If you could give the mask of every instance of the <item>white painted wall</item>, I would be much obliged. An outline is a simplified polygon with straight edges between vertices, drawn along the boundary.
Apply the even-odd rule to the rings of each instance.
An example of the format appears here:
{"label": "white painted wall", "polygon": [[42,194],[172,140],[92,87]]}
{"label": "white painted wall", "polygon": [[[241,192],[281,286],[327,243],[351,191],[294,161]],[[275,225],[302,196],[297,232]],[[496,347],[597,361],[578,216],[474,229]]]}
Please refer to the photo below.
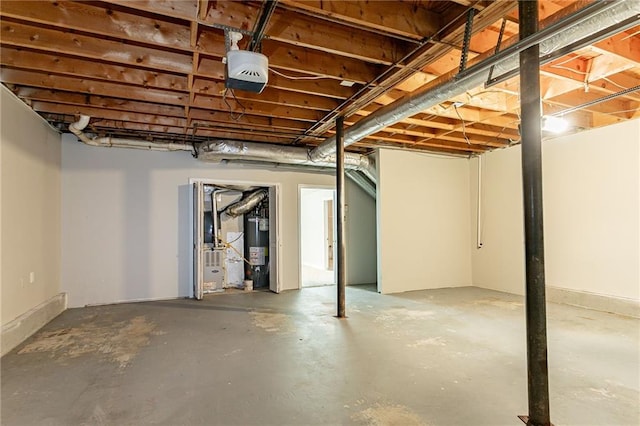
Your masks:
{"label": "white painted wall", "polygon": [[77,142],[72,135],[63,135],[62,148],[62,269],[63,287],[69,294],[69,306],[76,306],[132,300],[188,296],[191,288],[191,236],[190,219],[191,211],[189,178],[196,178],[280,185],[280,210],[281,226],[280,235],[282,266],[280,277],[283,290],[299,288],[298,184],[331,186],[335,178],[329,174],[295,172],[237,165],[212,165],[193,159],[189,153],[170,153],[90,147]]}
{"label": "white painted wall", "polygon": [[413,290],[471,285],[471,257],[469,245],[470,226],[469,165],[466,159],[438,157],[381,148],[378,157],[378,259],[379,265],[378,288],[383,294]]}
{"label": "white painted wall", "polygon": [[[543,180],[545,239],[546,281],[548,286],[632,300],[640,300],[640,119],[550,140],[543,141]],[[522,195],[520,146],[485,154],[483,166],[483,249],[473,249],[473,285],[521,294],[524,290],[524,268]],[[475,213],[476,159],[471,172],[472,204]],[[472,243],[475,247],[475,221],[471,219],[474,231]]]}
{"label": "white painted wall", "polygon": [[301,188],[300,197],[301,195],[300,203],[301,213],[300,218],[302,254],[302,264],[325,270],[327,259],[325,246],[326,244],[325,213],[324,209],[325,201],[333,199],[333,189],[310,188]]}
{"label": "white painted wall", "polygon": [[[1,320],[3,325],[60,293],[60,169],[61,159],[60,136],[30,109],[15,97],[3,86],[0,90],[0,98],[1,206]],[[34,273],[34,282],[30,283],[30,272]]]}

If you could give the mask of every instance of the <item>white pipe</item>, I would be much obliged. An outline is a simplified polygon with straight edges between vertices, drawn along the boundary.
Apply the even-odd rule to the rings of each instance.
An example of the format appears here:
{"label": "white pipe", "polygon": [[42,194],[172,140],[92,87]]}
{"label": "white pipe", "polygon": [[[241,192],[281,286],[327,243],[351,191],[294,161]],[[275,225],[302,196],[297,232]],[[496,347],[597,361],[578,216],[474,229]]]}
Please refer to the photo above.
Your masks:
{"label": "white pipe", "polygon": [[141,149],[156,151],[192,151],[193,147],[186,144],[181,144],[161,142],[151,142],[129,139],[106,137],[88,137],[83,131],[89,123],[90,117],[85,115],[81,115],[79,121],[69,124],[69,131],[78,137],[79,140],[88,145],[102,147],[111,147]]}
{"label": "white pipe", "polygon": [[483,245],[482,238],[481,220],[482,208],[482,165],[483,157],[481,154],[478,158],[478,173],[477,182],[478,180],[477,189],[477,249],[481,249]]}

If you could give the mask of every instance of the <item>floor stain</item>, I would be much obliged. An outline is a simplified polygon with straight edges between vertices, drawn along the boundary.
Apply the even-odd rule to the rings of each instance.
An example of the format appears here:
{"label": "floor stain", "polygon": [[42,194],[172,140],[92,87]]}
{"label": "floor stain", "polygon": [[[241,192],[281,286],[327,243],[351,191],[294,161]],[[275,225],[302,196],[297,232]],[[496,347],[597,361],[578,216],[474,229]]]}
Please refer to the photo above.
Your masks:
{"label": "floor stain", "polygon": [[363,425],[372,426],[429,426],[421,420],[419,416],[409,410],[407,407],[399,405],[386,405],[376,404],[376,405],[353,415],[351,419]]}
{"label": "floor stain", "polygon": [[287,333],[295,331],[295,327],[293,325],[289,316],[285,314],[279,313],[257,312],[250,312],[254,325],[263,329],[268,332]]}
{"label": "floor stain", "polygon": [[22,348],[17,354],[50,352],[52,358],[60,359],[71,358],[94,353],[104,355],[109,360],[118,364],[122,368],[126,367],[135,357],[141,349],[149,344],[151,335],[158,335],[164,333],[155,331],[156,325],[152,322],[147,321],[144,316],[138,316],[128,320],[105,324],[85,323],[77,327],[66,328],[43,332],[35,336],[35,340]]}
{"label": "floor stain", "polygon": [[446,346],[446,341],[441,337],[440,336],[436,337],[418,340],[413,343],[405,345],[408,347],[414,348],[418,347],[427,346]]}
{"label": "floor stain", "polygon": [[398,320],[406,321],[407,320],[418,320],[430,318],[433,318],[436,312],[424,310],[413,310],[405,308],[393,308],[391,309],[385,309],[376,317],[376,321],[380,322],[384,322]]}
{"label": "floor stain", "polygon": [[486,306],[490,306],[512,310],[517,310],[524,306],[522,302],[514,301],[508,301],[502,300],[495,298],[488,298],[486,299],[474,300],[471,304],[474,305]]}

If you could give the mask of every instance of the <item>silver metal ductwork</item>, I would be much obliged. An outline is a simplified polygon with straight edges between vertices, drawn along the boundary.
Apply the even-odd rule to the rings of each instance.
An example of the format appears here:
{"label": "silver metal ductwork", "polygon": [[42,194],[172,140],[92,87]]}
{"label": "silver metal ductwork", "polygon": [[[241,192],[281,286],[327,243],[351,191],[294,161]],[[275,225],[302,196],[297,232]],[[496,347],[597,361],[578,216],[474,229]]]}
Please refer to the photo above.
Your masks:
{"label": "silver metal ductwork", "polygon": [[[539,43],[541,56],[546,55],[600,32],[604,29],[618,26],[624,21],[640,20],[640,1],[635,0],[619,1],[600,1],[592,3],[581,10],[549,26],[530,37],[507,48],[497,54],[469,67],[466,71],[456,76],[445,76],[403,97],[392,103],[382,107],[344,131],[344,145],[348,146],[366,137],[400,121],[482,85],[488,79],[491,67],[495,67],[492,75],[497,76],[513,71],[519,67],[518,55],[521,50]],[[314,161],[320,161],[333,155],[336,149],[336,137],[332,136],[311,151],[310,159]]]}
{"label": "silver metal ductwork", "polygon": [[[271,144],[246,142],[224,140],[220,141],[213,141],[201,144],[198,149],[198,158],[204,161],[239,160],[247,160],[271,162],[276,163],[331,168],[335,168],[335,158],[330,156],[314,162],[310,158],[310,150],[306,148]],[[354,153],[345,153],[345,164],[347,169],[360,171],[372,182],[376,183],[376,173],[374,165],[369,157]]]}
{"label": "silver metal ductwork", "polygon": [[223,212],[232,217],[236,217],[240,215],[244,214],[250,211],[268,195],[268,189],[261,188],[251,193],[237,202],[228,206]]}
{"label": "silver metal ductwork", "polygon": [[[203,161],[215,162],[230,161],[264,164],[276,167],[283,165],[299,169],[322,170],[329,168],[335,168],[335,158],[329,157],[320,161],[311,161],[310,156],[310,150],[306,148],[286,146],[264,143],[258,143],[224,140],[218,140],[202,143],[198,149],[198,158]],[[149,142],[141,140],[106,137],[90,137],[83,131],[89,123],[91,117],[81,114],[79,121],[69,124],[69,131],[76,135],[80,141],[90,146],[129,148],[159,151],[193,151],[193,146],[186,144]],[[345,153],[345,165],[353,172],[348,174],[364,191],[375,198],[376,171],[374,163],[369,157],[354,153]]]}

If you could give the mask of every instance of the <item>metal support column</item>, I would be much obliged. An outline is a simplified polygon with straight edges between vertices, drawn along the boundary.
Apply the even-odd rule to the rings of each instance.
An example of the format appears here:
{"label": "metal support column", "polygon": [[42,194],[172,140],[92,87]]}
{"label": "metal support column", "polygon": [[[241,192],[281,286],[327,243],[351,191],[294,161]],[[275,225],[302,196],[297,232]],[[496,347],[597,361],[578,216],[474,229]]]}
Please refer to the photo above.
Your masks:
{"label": "metal support column", "polygon": [[340,115],[336,120],[336,191],[337,205],[336,209],[337,223],[336,229],[337,237],[337,318],[346,318],[345,305],[346,282],[345,243],[345,177],[344,154],[344,118]]}
{"label": "metal support column", "polygon": [[[543,216],[541,137],[541,110],[539,64],[539,45],[534,45],[520,53],[521,138],[524,211],[525,245],[527,357],[528,375],[528,403],[529,415],[520,417],[528,426],[550,426],[547,350],[545,286]],[[538,0],[519,0],[519,24],[520,40],[538,32]]]}

